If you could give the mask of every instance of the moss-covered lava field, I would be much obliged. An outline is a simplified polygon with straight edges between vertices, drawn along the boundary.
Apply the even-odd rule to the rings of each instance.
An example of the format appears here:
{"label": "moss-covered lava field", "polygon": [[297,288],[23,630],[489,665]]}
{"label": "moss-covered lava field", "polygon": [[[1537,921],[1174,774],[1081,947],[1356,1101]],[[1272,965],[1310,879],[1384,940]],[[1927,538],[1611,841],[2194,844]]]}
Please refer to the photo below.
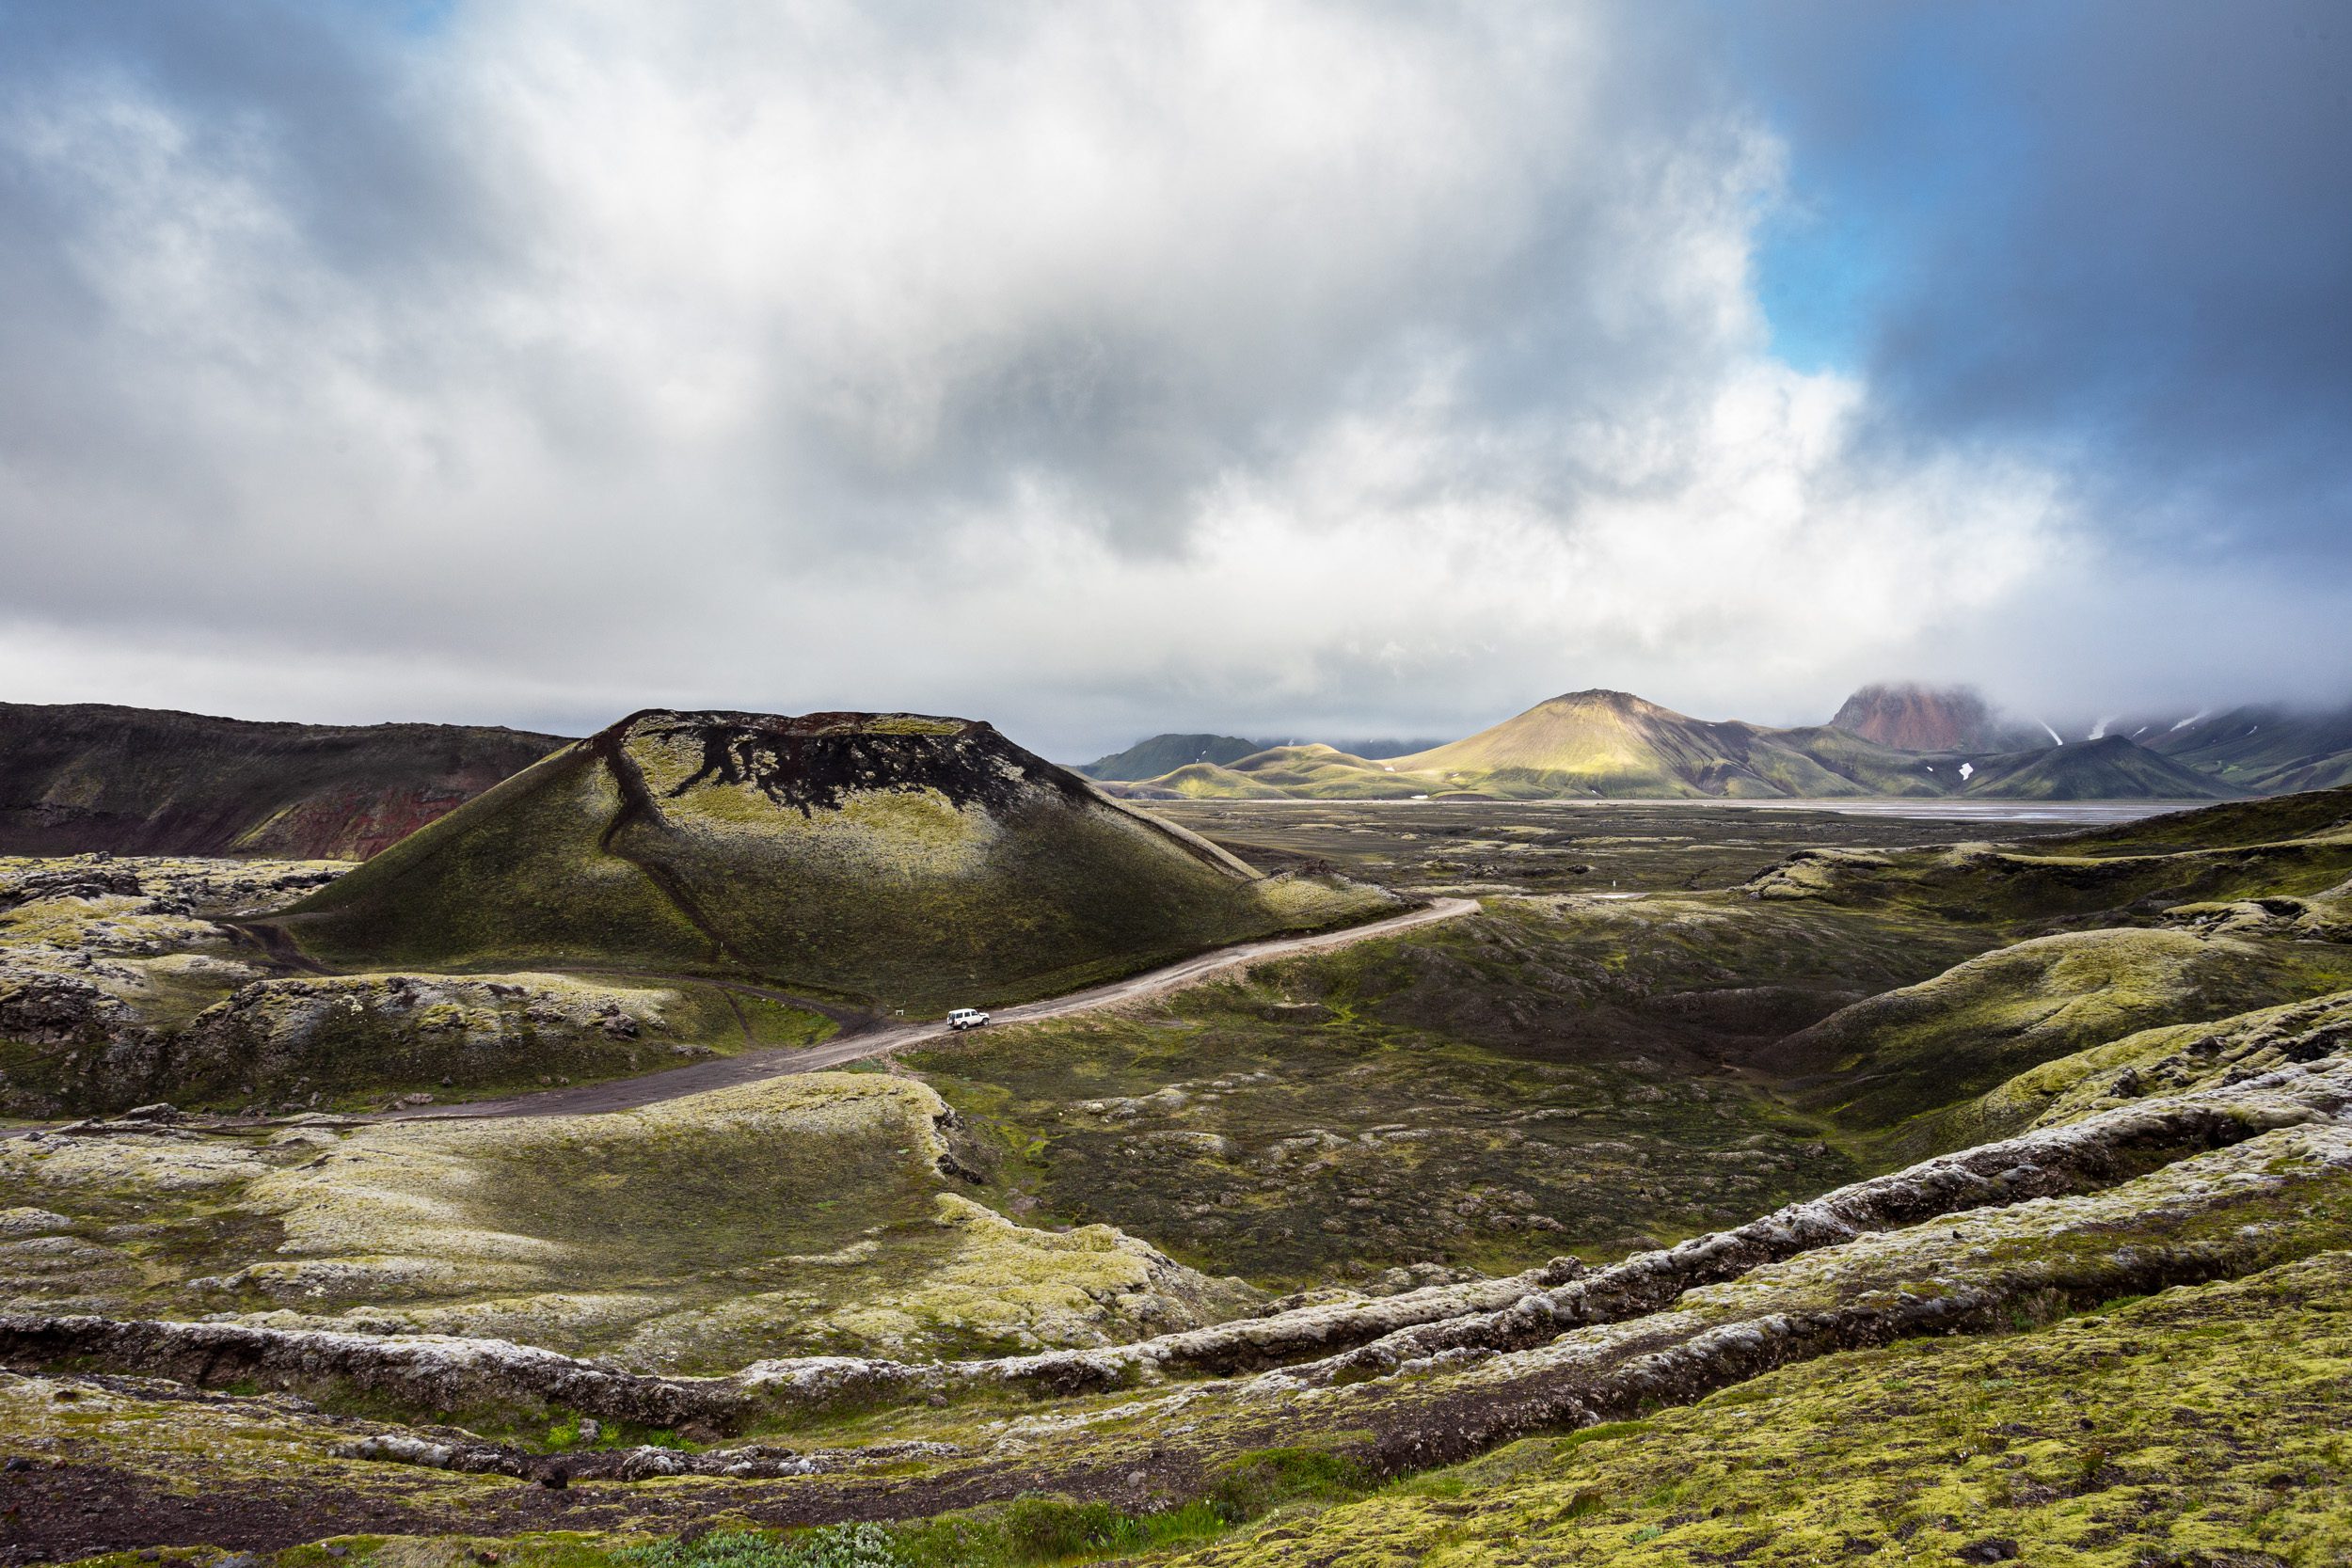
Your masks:
{"label": "moss-covered lava field", "polygon": [[788,1065],[792,1049],[874,1026],[847,985],[776,990],[694,949],[534,953],[543,968],[369,962],[272,919],[341,866],[87,859],[0,863],[0,1038],[12,1128],[0,1151],[0,1554],[9,1560],[669,1568],[1002,1568],[1138,1557],[1208,1564],[1993,1562],[2105,1565],[2344,1562],[2352,1538],[2352,790],[2153,818],[2060,806],[1960,817],[1658,802],[1168,802],[1212,856],[1318,886],[1476,899],[1469,913],[1269,958],[1075,1012],[600,1112],[534,1092],[645,1076],[699,1053]]}

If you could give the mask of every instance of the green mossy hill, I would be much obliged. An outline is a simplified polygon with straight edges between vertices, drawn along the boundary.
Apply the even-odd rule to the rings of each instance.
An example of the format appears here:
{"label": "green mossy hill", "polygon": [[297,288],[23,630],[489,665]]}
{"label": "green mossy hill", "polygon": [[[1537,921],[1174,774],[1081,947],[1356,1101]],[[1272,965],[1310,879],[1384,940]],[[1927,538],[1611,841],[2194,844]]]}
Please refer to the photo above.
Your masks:
{"label": "green mossy hill", "polygon": [[283,926],[307,951],[342,966],[485,968],[596,966],[736,975],[920,1013],[1050,995],[1241,939],[1349,921],[1393,906],[1370,891],[1261,877],[1224,850],[1111,801],[1084,780],[1009,743],[986,723],[907,715],[819,714],[803,717],[657,711],[643,712],[558,753],[402,843],[290,912]]}
{"label": "green mossy hill", "polygon": [[1260,742],[1216,734],[1164,734],[1148,737],[1120,752],[1104,756],[1079,769],[1090,777],[1106,781],[1136,781],[1152,779],[1194,763],[1227,764],[1263,750]]}
{"label": "green mossy hill", "polygon": [[2149,1028],[2025,1070],[1981,1098],[1972,1119],[1984,1126],[2005,1128],[2062,1126],[2131,1101],[2201,1091],[2249,1077],[2352,1051],[2352,990],[2212,1021]]}
{"label": "green mossy hill", "polygon": [[1931,1564],[2018,1562],[2066,1568],[2338,1563],[2352,1559],[2352,1442],[2342,1418],[2352,1392],[2352,1255],[2333,1251],[2234,1283],[2180,1289],[2023,1333],[1982,1339],[1926,1339],[1840,1354],[1771,1373],[1689,1407],[1561,1436],[1534,1438],[1309,1518],[1283,1519],[1178,1562],[1207,1568],[1380,1568],[1420,1562],[1468,1565],[1608,1564],[1660,1568],[1736,1562],[1768,1568],[1835,1561]]}
{"label": "green mossy hill", "polygon": [[[1855,1003],[1761,1053],[1759,1065],[1792,1083],[1785,1092],[1793,1102],[1856,1131],[1879,1131],[1984,1094],[2029,1069],[2160,1025],[2217,1018],[2334,991],[2352,984],[2352,947],[2195,935],[2178,930],[2106,929],[2038,938],[1967,960],[1935,978]],[[2006,1135],[2033,1118],[2022,1113],[2014,1117],[1935,1117],[1927,1148],[1903,1148],[1910,1157]]]}
{"label": "green mossy hill", "polygon": [[2352,874],[2352,835],[2331,834],[2238,847],[2134,854],[2055,853],[2042,844],[2013,851],[1984,843],[1892,853],[1840,849],[1800,851],[1741,884],[1745,895],[1759,900],[1817,898],[1855,908],[1878,909],[2024,930],[2158,920],[2176,906],[2328,895]]}
{"label": "green mossy hill", "polygon": [[2194,848],[2212,849],[2263,846],[2296,840],[2352,837],[2352,785],[2160,815],[2125,825],[2042,837],[2034,845],[2070,855],[2133,855],[2164,853]]}
{"label": "green mossy hill", "polygon": [[566,743],[564,737],[487,727],[419,724],[333,726],[257,722],[110,705],[0,704],[0,854],[57,855],[94,851],[148,855],[248,855],[362,860]]}
{"label": "green mossy hill", "polygon": [[2100,739],[1969,760],[1974,769],[1963,793],[1968,796],[2023,800],[2074,800],[2117,799],[2183,800],[2225,799],[2244,793],[2238,786],[2177,763],[2122,736],[2109,736]]}

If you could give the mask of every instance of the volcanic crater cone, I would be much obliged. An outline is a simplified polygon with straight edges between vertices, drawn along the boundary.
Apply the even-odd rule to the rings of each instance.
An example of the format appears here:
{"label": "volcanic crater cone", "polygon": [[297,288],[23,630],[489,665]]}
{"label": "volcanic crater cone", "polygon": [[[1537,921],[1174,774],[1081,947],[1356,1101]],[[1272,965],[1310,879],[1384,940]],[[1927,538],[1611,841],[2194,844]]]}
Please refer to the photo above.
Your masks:
{"label": "volcanic crater cone", "polygon": [[1047,995],[1269,932],[1344,923],[1393,906],[1371,890],[1259,874],[1210,842],[1120,805],[1081,778],[1011,743],[986,722],[903,714],[821,713],[801,716],[646,710],[551,755],[389,849],[288,912],[282,927],[308,954],[339,965],[495,969],[581,967],[743,976],[810,993],[922,1012]]}

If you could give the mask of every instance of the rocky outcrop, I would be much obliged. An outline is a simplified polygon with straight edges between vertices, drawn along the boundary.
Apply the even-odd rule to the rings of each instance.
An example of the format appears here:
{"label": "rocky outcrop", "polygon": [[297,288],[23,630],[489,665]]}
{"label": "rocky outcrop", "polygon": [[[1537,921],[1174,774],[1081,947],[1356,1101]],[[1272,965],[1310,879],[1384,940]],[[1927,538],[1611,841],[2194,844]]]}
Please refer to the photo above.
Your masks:
{"label": "rocky outcrop", "polygon": [[2008,749],[2004,743],[2013,740],[1995,721],[1983,696],[1966,687],[1938,688],[1911,683],[1882,683],[1865,686],[1848,697],[1829,722],[1829,726],[1891,748],[1914,752],[1971,752]]}
{"label": "rocky outcrop", "polygon": [[542,1350],[494,1340],[434,1337],[381,1338],[358,1334],[265,1329],[233,1323],[122,1321],[92,1316],[0,1316],[0,1355],[10,1368],[30,1369],[59,1363],[142,1372],[210,1388],[249,1382],[310,1397],[365,1395],[424,1413],[564,1407],[603,1418],[664,1429],[692,1422],[733,1429],[755,1408],[750,1391],[733,1380],[668,1379],[635,1375]]}
{"label": "rocky outcrop", "polygon": [[[358,1390],[423,1410],[555,1408],[662,1427],[691,1420],[725,1432],[763,1418],[993,1389],[1051,1396],[1120,1388],[1185,1375],[1225,1377],[1255,1368],[1288,1389],[1349,1386],[1405,1371],[1531,1353],[1581,1330],[1658,1317],[1692,1292],[1956,1213],[2031,1215],[2037,1204],[2082,1199],[2174,1164],[2287,1129],[2325,1125],[2352,1167],[2342,1122],[2352,1106],[2352,1063],[2329,1057],[2193,1094],[2138,1104],[1931,1161],[1587,1275],[1571,1260],[1508,1280],[1442,1287],[1375,1301],[1329,1304],[1114,1347],[971,1361],[912,1363],[834,1355],[755,1363],[726,1378],[645,1376],[503,1341],[430,1337],[390,1338],[220,1323],[125,1322],[91,1316],[0,1318],[0,1362],[17,1368],[70,1361],[212,1385],[248,1379],[293,1391]],[[1777,1354],[1915,1323],[1908,1310],[1765,1335]],[[1935,1307],[1961,1323],[1984,1304]],[[2097,1277],[2138,1277],[2127,1260]]]}

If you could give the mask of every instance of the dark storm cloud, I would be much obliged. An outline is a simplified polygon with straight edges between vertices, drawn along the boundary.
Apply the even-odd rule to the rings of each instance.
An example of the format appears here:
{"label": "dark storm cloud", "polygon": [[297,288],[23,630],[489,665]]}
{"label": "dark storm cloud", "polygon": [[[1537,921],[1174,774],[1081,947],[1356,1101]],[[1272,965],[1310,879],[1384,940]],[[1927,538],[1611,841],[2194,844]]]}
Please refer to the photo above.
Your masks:
{"label": "dark storm cloud", "polygon": [[1795,176],[1882,253],[1881,287],[1864,295],[1867,361],[1889,433],[1912,440],[1966,436],[2044,444],[2076,461],[2106,531],[2153,548],[2245,550],[2351,563],[2352,430],[2352,11],[2335,0],[2268,0],[2248,7],[2179,0],[2091,4],[2026,6],[1811,4],[1744,9],[1741,53],[1790,138]]}

